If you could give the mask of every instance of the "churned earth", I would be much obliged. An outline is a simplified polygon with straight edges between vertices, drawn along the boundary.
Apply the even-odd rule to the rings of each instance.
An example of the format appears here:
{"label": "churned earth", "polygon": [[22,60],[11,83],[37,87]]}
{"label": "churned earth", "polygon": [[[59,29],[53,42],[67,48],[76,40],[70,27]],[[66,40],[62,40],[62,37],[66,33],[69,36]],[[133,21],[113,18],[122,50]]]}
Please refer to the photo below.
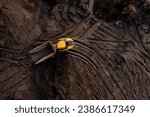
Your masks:
{"label": "churned earth", "polygon": [[[1,0],[0,3],[0,99],[78,99],[132,99],[150,99],[150,0],[70,0]],[[53,57],[37,65],[33,64],[28,53],[30,50],[48,40],[55,41],[62,37],[75,37],[75,48],[66,52],[58,53]]]}

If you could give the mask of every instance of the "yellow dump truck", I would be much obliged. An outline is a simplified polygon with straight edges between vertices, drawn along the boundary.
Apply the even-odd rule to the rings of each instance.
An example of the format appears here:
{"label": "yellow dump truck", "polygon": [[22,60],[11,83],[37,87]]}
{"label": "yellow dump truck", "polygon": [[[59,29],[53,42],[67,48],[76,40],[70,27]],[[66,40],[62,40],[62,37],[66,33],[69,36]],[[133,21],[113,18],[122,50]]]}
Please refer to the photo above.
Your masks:
{"label": "yellow dump truck", "polygon": [[66,51],[72,49],[73,49],[74,45],[74,43],[73,38],[61,38],[55,43],[54,43],[50,41],[48,41],[37,47],[30,51],[29,53],[34,63],[37,64],[42,62],[49,58],[53,57],[56,53],[57,51],[59,52]]}

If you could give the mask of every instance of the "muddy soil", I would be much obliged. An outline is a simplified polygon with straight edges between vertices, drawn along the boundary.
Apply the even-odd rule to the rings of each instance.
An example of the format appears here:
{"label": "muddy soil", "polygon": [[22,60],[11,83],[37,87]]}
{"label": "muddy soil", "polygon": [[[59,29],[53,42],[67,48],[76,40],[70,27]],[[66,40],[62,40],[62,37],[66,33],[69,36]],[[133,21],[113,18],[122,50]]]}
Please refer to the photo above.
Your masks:
{"label": "muddy soil", "polygon": [[[90,0],[1,0],[0,3],[0,99],[46,99],[126,99],[150,99],[150,0]],[[53,57],[37,65],[33,64],[28,53],[31,50],[38,45],[48,40],[54,41],[62,37],[75,37],[75,49],[62,53],[58,53]]]}

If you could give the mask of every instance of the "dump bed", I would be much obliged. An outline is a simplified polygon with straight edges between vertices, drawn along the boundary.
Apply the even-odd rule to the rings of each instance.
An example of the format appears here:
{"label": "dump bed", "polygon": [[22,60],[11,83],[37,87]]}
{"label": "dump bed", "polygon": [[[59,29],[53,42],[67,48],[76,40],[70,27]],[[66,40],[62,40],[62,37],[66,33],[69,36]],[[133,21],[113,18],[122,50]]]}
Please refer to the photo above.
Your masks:
{"label": "dump bed", "polygon": [[46,42],[43,44],[35,48],[29,52],[30,55],[34,63],[37,64],[44,61],[45,60],[49,58],[53,57],[56,52],[56,50],[54,46],[51,42],[47,41],[49,42]]}

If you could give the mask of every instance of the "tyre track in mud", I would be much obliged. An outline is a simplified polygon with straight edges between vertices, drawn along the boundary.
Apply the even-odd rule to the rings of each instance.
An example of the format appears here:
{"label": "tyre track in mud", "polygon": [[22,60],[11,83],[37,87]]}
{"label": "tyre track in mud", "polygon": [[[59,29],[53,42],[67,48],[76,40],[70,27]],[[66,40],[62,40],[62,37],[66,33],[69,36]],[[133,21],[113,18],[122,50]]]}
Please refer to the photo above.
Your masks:
{"label": "tyre track in mud", "polygon": [[[86,18],[78,23],[77,22],[75,26],[70,28],[66,30],[62,33],[51,38],[59,38],[67,36],[69,37],[70,36],[71,37],[76,37],[77,34],[81,32],[80,31],[85,24],[89,19],[91,16],[92,15],[88,15]],[[73,36],[73,35],[74,35],[75,36]]]}
{"label": "tyre track in mud", "polygon": [[4,58],[0,58],[0,60],[10,63],[15,64],[19,66],[23,66],[21,65],[23,64],[17,61],[12,60],[7,58],[7,59]]}
{"label": "tyre track in mud", "polygon": [[84,10],[78,6],[80,5],[78,4],[74,5],[76,6],[69,5],[65,3],[62,5],[58,5],[60,4],[56,5],[56,6],[52,12],[54,12],[51,14],[53,14],[56,21],[59,21],[60,26],[63,27],[64,31],[61,33],[57,35],[55,35],[51,38],[58,38],[63,37],[73,32],[73,30],[80,24],[84,24],[81,22],[86,21],[82,19],[85,18],[89,16],[86,10]]}
{"label": "tyre track in mud", "polygon": [[[113,32],[111,28],[111,31],[108,27],[107,29],[105,25],[102,26],[97,28],[99,29],[97,30],[96,31],[90,38],[89,36],[88,40],[89,42],[102,43],[100,44],[104,43],[108,43],[106,44],[108,45],[112,44],[110,45],[113,46],[112,43],[116,44],[117,43],[123,39],[123,37],[119,36],[121,37],[117,37],[116,35],[113,35],[115,34],[111,32]],[[115,33],[117,34],[117,32]]]}
{"label": "tyre track in mud", "polygon": [[[74,66],[75,70],[80,77],[80,79],[79,80],[75,80],[75,81],[72,86],[74,85],[75,89],[78,88],[77,90],[79,90],[79,92],[83,94],[84,93],[86,95],[86,91],[84,89],[85,89],[86,85],[87,82],[84,82],[84,81],[88,81],[86,79],[84,79],[83,75],[81,74],[81,72],[80,73],[78,69],[80,68],[77,65],[74,65],[77,64],[77,63],[75,59],[73,59],[75,63],[73,66]],[[75,87],[79,85],[79,87]],[[81,84],[83,84],[82,86]],[[72,91],[71,93],[73,93]],[[81,90],[81,89],[83,89]],[[82,90],[83,90],[83,91]]]}
{"label": "tyre track in mud", "polygon": [[[6,91],[2,91],[2,94],[0,95],[0,99],[5,99],[3,98],[8,97],[12,96],[13,93],[14,95],[14,93],[18,87],[30,82],[29,76],[25,76],[27,77],[21,78],[21,80],[19,80],[16,82],[14,83],[16,84],[14,84],[8,88],[7,89]],[[14,97],[13,96],[13,98],[14,98]],[[10,98],[8,98],[8,99],[9,99]]]}
{"label": "tyre track in mud", "polygon": [[[104,27],[103,25],[103,21],[96,21],[96,23],[88,27],[87,30],[83,31],[82,36],[77,37],[80,39],[75,40],[75,45],[76,45],[80,48],[84,48],[84,50],[86,50],[88,54],[91,53],[89,54],[93,53],[92,54],[97,60],[98,58],[98,63],[97,61],[94,65],[93,63],[96,61],[92,59],[93,62],[88,62],[87,61],[87,60],[89,61],[88,55],[87,56],[83,55],[83,54],[79,56],[80,52],[76,52],[79,53],[78,55],[73,53],[77,51],[72,51],[74,52],[70,54],[74,54],[76,58],[77,55],[80,59],[80,57],[84,58],[85,63],[86,62],[91,64],[90,65],[94,66],[98,64],[102,65],[101,64],[102,60],[99,57],[98,53],[94,52],[93,49],[93,48],[86,44],[85,43],[84,41],[87,39],[89,39],[90,36],[98,30],[99,32],[99,28],[100,30],[101,26]],[[112,34],[113,33],[111,32],[115,30],[109,30],[107,28],[106,26],[105,26],[107,30],[108,30],[107,32],[105,32],[103,33],[110,36],[111,37],[112,35],[114,38],[118,38],[116,37]],[[85,30],[85,26],[83,24],[83,27],[79,27],[78,29],[81,29],[76,32],[71,35],[75,34],[78,35],[79,35],[79,32],[81,36],[81,33],[84,27]],[[109,84],[111,83],[106,82],[106,79],[103,79],[103,81],[104,81],[106,85],[113,97],[115,97],[111,92],[110,86]],[[123,94],[122,98],[125,97],[126,97],[124,93],[124,91],[123,93],[118,83],[117,85],[120,90],[120,93]],[[109,82],[111,81],[111,77],[109,80],[110,80]],[[82,40],[82,42],[80,41],[78,40]],[[97,70],[99,67],[98,65]],[[111,36],[109,35],[111,34]],[[101,38],[103,38],[102,36]],[[104,68],[103,66],[102,68]],[[109,31],[109,32],[108,34],[108,32]]]}
{"label": "tyre track in mud", "polygon": [[[97,39],[95,41],[94,38],[93,37],[92,42],[93,40],[96,42],[103,42],[108,43],[107,37],[109,39],[111,39],[111,45],[113,42],[115,43],[119,43],[125,38],[122,38],[119,34],[117,38],[114,34],[118,34],[114,32],[115,31],[110,30],[109,26],[108,28],[104,25],[103,25],[98,33],[99,34],[101,34],[100,37],[99,35],[100,39],[99,41],[98,38],[95,36]],[[115,90],[119,89],[121,91],[119,91],[122,96],[121,95],[122,99],[128,99],[130,98],[126,95],[129,94],[123,90],[125,90],[123,86],[121,85],[121,81],[124,85],[125,83],[122,79],[118,78],[117,78],[119,74],[115,73],[110,68],[109,70],[112,75],[111,74],[111,78],[107,78],[110,80],[108,81],[113,81],[116,86]],[[138,99],[142,96],[143,93],[140,92],[136,97],[135,94],[133,98]],[[139,72],[139,75],[137,75],[136,80],[139,80],[140,82],[140,78],[142,78],[141,74]],[[137,67],[141,62],[140,63],[141,59],[138,61],[135,59],[137,58],[133,59],[137,61],[138,62],[134,62],[138,65],[135,66]],[[137,81],[133,84],[137,87],[139,87],[139,86]],[[143,71],[145,69],[141,66],[138,68],[143,70],[141,71],[144,73]],[[103,30],[103,35],[105,35],[105,37],[106,38],[102,37],[102,33],[101,33]],[[145,89],[142,86],[141,91]],[[145,84],[142,84],[145,82],[141,83],[144,87]],[[141,49],[143,48],[139,45]],[[126,71],[127,73],[131,71]],[[105,40],[101,40],[103,39],[107,39]],[[133,74],[137,74],[136,72]],[[129,78],[128,76],[128,80],[130,80]],[[143,78],[147,79],[146,77]],[[112,61],[111,58],[110,61]],[[112,41],[113,39],[114,41]],[[136,71],[138,71],[137,69]],[[149,74],[148,72],[147,74]],[[111,33],[112,32],[114,33]]]}
{"label": "tyre track in mud", "polygon": [[[100,25],[102,24],[100,23],[99,22],[95,24],[91,29],[92,30],[86,31],[88,32],[84,34],[86,35],[83,34],[83,39],[81,35],[80,39],[86,40],[84,39],[89,39],[90,37],[90,35],[94,36],[93,40],[94,40],[96,44],[99,40],[100,43],[102,41],[99,39],[103,39],[103,40],[107,38],[111,39],[109,38],[116,40],[114,41],[115,43],[120,41],[122,38],[122,37],[120,38],[116,36],[117,34],[119,33],[114,30],[104,25]],[[112,87],[116,89],[116,90],[118,89],[120,90],[119,93],[122,94],[122,99],[127,99],[127,97],[125,93],[122,89],[123,89],[117,81],[117,79],[112,76],[113,77],[108,77],[109,81],[109,82],[113,80],[114,83],[117,84],[116,87]],[[103,79],[103,80],[107,86],[108,89],[110,86],[111,86],[106,79]],[[93,53],[93,50],[90,48],[89,49],[85,48],[87,51],[88,49],[88,51]],[[96,54],[94,51],[94,55],[95,55],[99,56],[97,52]],[[105,35],[106,38],[102,37],[102,35]],[[105,66],[101,65],[104,66],[101,68],[105,68]],[[114,96],[112,93],[113,97],[115,97],[117,96]],[[109,42],[112,43],[112,40]],[[108,43],[107,41],[109,40],[105,41]],[[82,45],[79,46],[82,47]],[[96,31],[96,35],[95,33]],[[114,35],[115,33],[116,35]],[[96,40],[95,38],[96,36]],[[87,40],[89,41],[91,40]],[[112,71],[111,72],[112,74]]]}
{"label": "tyre track in mud", "polygon": [[86,43],[78,40],[73,40],[75,41],[75,45],[80,48],[84,50],[91,55],[93,56],[91,57],[94,57],[98,64],[99,63],[104,62],[102,60],[98,55],[94,49],[95,48],[91,48],[93,47],[89,44],[87,45],[88,44],[84,44]]}
{"label": "tyre track in mud", "polygon": [[[27,58],[27,54],[25,54],[25,52],[16,51],[12,49],[13,50],[9,49],[6,49],[0,48],[0,50],[3,50],[1,56],[0,60],[16,65],[18,70],[11,72],[11,74],[8,74],[9,76],[2,79],[1,78],[0,85],[0,92],[3,92],[4,89],[4,91],[8,90],[4,88],[8,87],[7,86],[12,84],[13,87],[14,80],[19,78],[19,76],[18,74],[22,73],[21,74],[28,69],[28,64],[30,69],[31,65],[31,58],[30,60],[28,56]],[[18,78],[15,78],[16,77]]]}
{"label": "tyre track in mud", "polygon": [[1,51],[2,49],[1,54],[1,56],[0,60],[1,60],[11,63],[17,64],[18,66],[22,66],[21,67],[26,65],[30,63],[31,61],[31,59],[27,53],[27,52],[22,51],[24,52],[22,52],[17,50],[9,49],[0,48]]}
{"label": "tyre track in mud", "polygon": [[[73,57],[73,60],[75,64],[73,65],[76,73],[77,73],[80,78],[79,79],[75,79],[75,80],[72,85],[71,85],[73,89],[76,88],[74,89],[81,91],[79,92],[83,94],[81,95],[85,98],[82,99],[95,99],[95,97],[100,97],[98,96],[103,97],[105,97],[101,95],[104,95],[98,91],[97,90],[95,85],[98,83],[99,84],[96,80],[92,80],[92,79],[91,75],[90,77],[83,77],[84,72],[85,72],[86,72],[86,71],[87,68],[87,70],[92,69],[88,67],[83,70],[86,70],[85,71],[83,72],[80,71],[81,67],[80,63],[79,65],[76,58],[75,60]],[[102,91],[100,92],[104,92],[102,90],[104,89],[98,89]],[[92,82],[94,86],[91,85],[91,81]],[[96,95],[93,94],[96,92]],[[70,92],[73,93],[75,92]]]}
{"label": "tyre track in mud", "polygon": [[2,82],[1,84],[0,82],[0,93],[1,91],[0,97],[2,100],[2,97],[10,94],[11,92],[12,91],[16,89],[14,88],[17,88],[20,84],[20,83],[25,81],[23,80],[27,80],[28,75],[27,71],[30,67],[31,69],[32,63],[28,65],[27,65],[23,67],[22,67],[18,70],[3,81]]}
{"label": "tyre track in mud", "polygon": [[[79,36],[78,38],[80,39],[75,40],[75,45],[76,45],[80,48],[84,48],[84,50],[86,50],[88,55],[87,56],[81,53],[82,52],[72,51],[74,53],[69,53],[75,56],[76,57],[78,57],[85,62],[89,64],[90,64],[91,67],[97,66],[99,64],[101,65],[102,64],[101,61],[103,60],[99,59],[99,53],[94,52],[92,46],[91,48],[88,44],[87,46],[84,41],[87,39],[87,41],[90,37],[94,32],[94,34],[99,36],[98,33],[102,33],[101,32],[107,36],[111,37],[112,38],[117,39],[117,43],[119,38],[111,32],[115,32],[114,30],[109,28],[110,27],[104,26],[103,25],[103,21],[96,21],[96,22],[89,26],[87,26],[88,24],[86,26],[84,25],[79,25],[81,26],[76,29],[78,29],[77,32],[75,31],[76,32],[70,35],[77,35]],[[117,86],[115,89],[119,88],[120,90],[120,94],[124,95],[120,97],[127,99],[126,98],[126,96],[124,92],[118,83],[117,84]],[[89,53],[94,56],[94,58],[98,59],[98,62],[94,62],[96,61],[92,59],[90,61],[88,57]],[[107,79],[103,79],[103,81],[104,81],[106,85],[110,92],[109,86],[110,82],[109,84],[106,80]],[[116,83],[116,79],[114,79],[115,84]],[[110,80],[109,82],[113,79],[110,78],[109,80]],[[100,31],[96,34],[95,33],[96,32],[98,31]],[[99,69],[99,65],[98,67],[95,67],[98,69]],[[115,96],[111,93],[114,98]],[[105,29],[101,30],[103,29],[101,28],[107,28]],[[100,37],[102,39],[105,37]],[[78,40],[82,40],[82,42],[80,41]],[[90,19],[89,17],[88,21]],[[98,41],[97,39],[96,42]],[[81,36],[79,35],[83,35]],[[93,19],[93,16],[92,17]],[[82,31],[82,34],[81,33]]]}
{"label": "tyre track in mud", "polygon": [[[75,28],[73,32],[74,33],[72,33],[68,36],[73,37],[78,37],[73,41],[75,41],[75,45],[78,46],[79,50],[81,47],[87,54],[91,54],[93,58],[90,61],[90,57],[89,57],[85,55],[80,52],[81,53],[77,52],[76,54],[76,51],[71,51],[74,53],[71,53],[75,55],[73,56],[79,55],[76,57],[81,57],[82,60],[84,57],[84,61],[86,61],[86,62],[91,64],[89,65],[96,66],[93,68],[97,68],[98,70],[99,66],[97,66],[99,63],[101,61],[99,57],[93,50],[92,46],[85,44],[87,42],[84,42],[86,38],[86,36],[87,36],[91,35],[97,28],[101,23],[98,21],[97,20],[94,16],[91,15],[89,16],[78,25],[79,26]],[[93,62],[88,62],[91,61]],[[74,50],[76,50],[75,48]],[[87,34],[88,32],[88,35]]]}
{"label": "tyre track in mud", "polygon": [[[106,90],[106,88],[109,93],[109,95],[112,95],[112,98],[110,99],[116,99],[116,98],[113,94],[110,87],[111,86],[110,83],[106,82],[107,77],[108,77],[106,74],[106,79],[105,79],[101,78],[100,74],[94,73],[91,77],[90,75],[91,79],[83,77],[79,69],[82,67],[78,65],[80,64],[77,64],[76,60],[74,58],[75,63],[74,65],[76,69],[76,71],[79,75],[81,77],[80,81],[76,81],[79,82],[77,83],[81,85],[82,84],[83,86],[83,83],[85,87],[89,87],[88,86],[90,83],[90,81],[94,82],[92,87],[90,87],[91,93],[89,96],[90,96],[89,99],[91,98],[92,99],[100,99],[100,97],[103,99],[107,99],[103,97],[105,97]],[[104,69],[100,69],[102,68],[98,69],[97,68],[97,72],[101,72],[99,73],[105,72]],[[103,88],[97,89],[96,87],[100,86],[101,82],[103,83]],[[84,87],[80,87],[84,90],[86,89]],[[90,72],[91,67],[89,70]],[[94,81],[93,79],[94,76]],[[87,72],[86,70],[85,72]],[[85,90],[84,92],[86,92]],[[104,76],[104,73],[103,74]]]}
{"label": "tyre track in mud", "polygon": [[[93,36],[92,41],[95,41],[95,43],[99,42],[99,43],[103,42],[108,44],[109,43],[108,40],[110,41],[111,45],[109,46],[115,46],[111,44],[114,43],[112,42],[116,43],[120,43],[118,42],[123,39],[120,37],[120,38],[116,36],[115,37],[115,33],[116,35],[120,32],[116,32],[115,30],[111,29],[105,25],[104,25],[100,27],[99,27],[97,32],[94,32],[97,34],[93,35],[91,36]],[[120,92],[118,92],[120,95],[121,99],[127,99],[127,97],[123,89],[123,87],[121,87],[118,81],[118,79],[116,75],[116,73],[115,73],[110,69],[109,69],[105,66],[106,68],[109,72],[109,77],[108,75],[107,80],[105,79],[103,79],[107,86],[110,87],[112,88],[110,89],[113,89],[117,91],[117,90]],[[112,84],[117,84],[114,86],[112,85],[108,82],[112,82]],[[112,92],[113,97],[116,97],[113,93]],[[112,61],[111,59],[108,61]],[[117,97],[118,98],[119,100],[119,97]],[[89,41],[91,41],[90,39]],[[108,56],[107,58],[109,58]],[[102,78],[104,78],[103,76]],[[95,38],[97,39],[94,39]]]}
{"label": "tyre track in mud", "polygon": [[74,50],[66,52],[71,56],[78,58],[83,61],[89,65],[90,65],[90,68],[94,68],[96,70],[100,67],[96,64],[95,63],[95,62],[88,57],[86,57],[88,56],[78,51]]}
{"label": "tyre track in mud", "polygon": [[[137,25],[137,22],[135,21],[131,24],[133,24],[133,29],[132,29],[135,35],[134,35],[133,39],[138,45],[140,49],[135,53],[138,55],[134,56],[134,61],[133,61],[135,65],[134,66],[132,70],[132,73],[134,73],[135,78],[133,83],[135,88],[133,88],[134,92],[135,92],[133,96],[134,99],[138,99],[142,97],[144,97],[146,87],[150,87],[147,84],[148,81],[150,81],[150,72],[148,64],[150,61],[149,51],[145,48],[144,41],[144,37],[146,34],[146,33],[144,34],[140,33],[140,31]],[[139,93],[136,89],[136,88],[140,88],[139,91]],[[142,80],[140,79],[141,77],[142,79]],[[149,34],[148,32],[147,34]],[[148,95],[148,92],[147,93]]]}

